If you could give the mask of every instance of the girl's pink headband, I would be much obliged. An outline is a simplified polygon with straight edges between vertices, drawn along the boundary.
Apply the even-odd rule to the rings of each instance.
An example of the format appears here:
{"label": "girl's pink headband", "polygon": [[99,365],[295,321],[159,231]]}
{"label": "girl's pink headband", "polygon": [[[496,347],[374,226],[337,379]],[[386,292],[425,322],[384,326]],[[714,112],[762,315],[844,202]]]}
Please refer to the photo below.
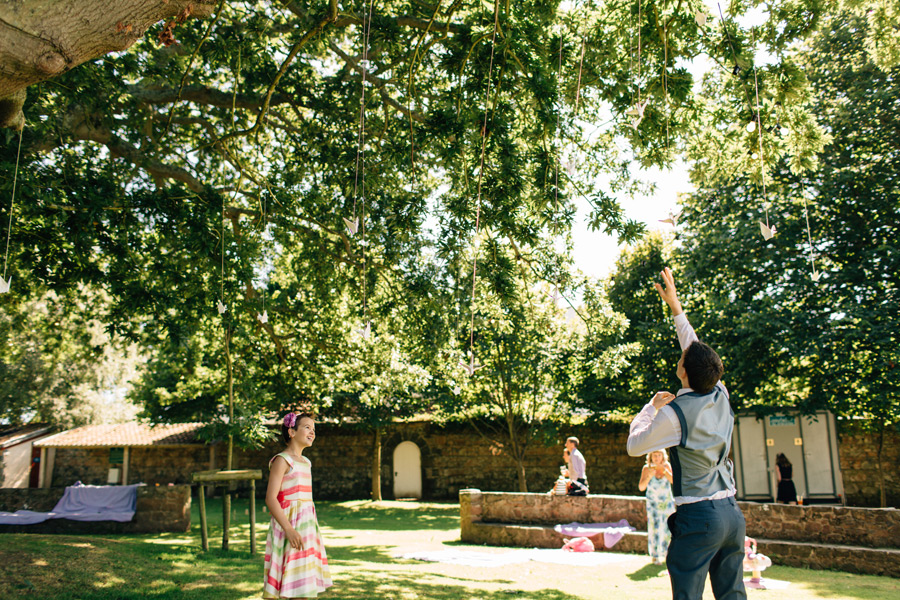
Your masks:
{"label": "girl's pink headband", "polygon": [[283,423],[286,428],[295,428],[297,416],[297,413],[291,412],[285,415]]}

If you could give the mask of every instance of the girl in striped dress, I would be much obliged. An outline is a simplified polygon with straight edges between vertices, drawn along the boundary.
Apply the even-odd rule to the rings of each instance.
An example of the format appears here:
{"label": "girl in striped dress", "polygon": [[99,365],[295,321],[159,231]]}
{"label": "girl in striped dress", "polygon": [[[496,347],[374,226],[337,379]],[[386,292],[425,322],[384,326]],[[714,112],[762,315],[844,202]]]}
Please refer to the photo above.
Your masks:
{"label": "girl in striped dress", "polygon": [[301,454],[304,449],[311,446],[315,438],[315,424],[311,415],[305,413],[297,414],[292,412],[285,415],[282,427],[282,437],[288,448],[270,460],[270,474],[266,497],[266,504],[272,516],[266,543],[264,598],[315,598],[332,584],[326,553],[319,528],[312,498],[311,475],[311,462]]}

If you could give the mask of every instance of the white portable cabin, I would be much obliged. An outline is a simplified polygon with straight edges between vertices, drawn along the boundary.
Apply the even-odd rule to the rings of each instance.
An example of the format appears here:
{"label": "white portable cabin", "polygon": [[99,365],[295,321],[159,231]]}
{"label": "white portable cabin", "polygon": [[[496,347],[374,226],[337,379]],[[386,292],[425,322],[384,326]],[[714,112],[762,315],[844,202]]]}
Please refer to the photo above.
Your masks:
{"label": "white portable cabin", "polygon": [[775,461],[777,453],[784,453],[793,465],[792,477],[798,494],[806,500],[821,502],[842,502],[844,494],[838,451],[835,416],[829,411],[821,411],[803,416],[797,411],[788,410],[760,417],[752,413],[744,412],[737,414],[732,443],[738,500],[774,502],[777,493],[776,466]]}

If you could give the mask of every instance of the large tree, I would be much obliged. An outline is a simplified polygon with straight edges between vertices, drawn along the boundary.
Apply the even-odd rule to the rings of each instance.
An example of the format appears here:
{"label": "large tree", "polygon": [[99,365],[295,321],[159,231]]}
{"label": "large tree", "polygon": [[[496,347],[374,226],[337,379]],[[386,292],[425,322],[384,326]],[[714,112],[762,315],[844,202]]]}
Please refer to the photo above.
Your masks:
{"label": "large tree", "polygon": [[[1,158],[5,172],[12,173],[22,140],[8,269],[15,283],[3,302],[20,302],[35,283],[59,290],[80,282],[105,288],[113,302],[100,316],[112,331],[159,351],[140,393],[152,417],[202,418],[221,405],[236,382],[238,395],[272,407],[288,398],[321,398],[328,366],[342,360],[351,342],[347,331],[371,320],[382,329],[397,312],[409,360],[428,367],[465,347],[466,334],[457,327],[477,291],[505,275],[482,267],[475,287],[466,274],[476,233],[487,231],[501,254],[536,268],[538,280],[559,283],[555,245],[567,242],[577,194],[592,204],[592,225],[633,241],[643,228],[626,218],[615,198],[634,190],[627,166],[632,162],[665,164],[698,115],[714,110],[692,93],[692,77],[679,60],[703,54],[734,71],[726,90],[733,119],[744,120],[753,79],[748,56],[752,38],[777,51],[815,26],[817,2],[789,2],[760,31],[740,29],[731,17],[702,23],[700,2],[587,3],[562,8],[558,2],[421,4],[405,2],[306,5],[305,3],[218,2],[210,18],[155,25],[123,54],[108,56],[29,87],[22,138],[8,130]],[[797,136],[785,150],[802,167],[818,147],[815,127],[800,102],[804,83],[787,60],[768,66],[762,78],[784,92],[784,106],[810,127],[810,136]],[[643,119],[625,113],[641,101]],[[354,236],[343,219],[360,224]],[[11,195],[11,177],[0,184]]]}
{"label": "large tree", "polygon": [[[758,171],[737,172],[721,185],[703,185],[685,203],[687,221],[681,258],[695,294],[686,302],[699,307],[698,323],[723,349],[733,395],[746,405],[794,405],[805,411],[828,408],[840,415],[866,418],[882,441],[884,429],[900,424],[900,351],[898,347],[900,292],[895,274],[900,266],[900,176],[900,117],[898,68],[883,70],[871,61],[865,45],[866,21],[844,13],[828,17],[821,30],[794,59],[810,83],[809,105],[830,134],[815,170],[802,171],[779,151],[779,126],[787,127],[789,136],[803,134],[775,102],[777,96],[764,93],[763,127],[767,134],[765,151],[778,158],[768,175],[765,197]],[[755,222],[767,219],[778,228],[770,242],[763,239]],[[720,150],[698,143],[691,151],[705,157]]]}

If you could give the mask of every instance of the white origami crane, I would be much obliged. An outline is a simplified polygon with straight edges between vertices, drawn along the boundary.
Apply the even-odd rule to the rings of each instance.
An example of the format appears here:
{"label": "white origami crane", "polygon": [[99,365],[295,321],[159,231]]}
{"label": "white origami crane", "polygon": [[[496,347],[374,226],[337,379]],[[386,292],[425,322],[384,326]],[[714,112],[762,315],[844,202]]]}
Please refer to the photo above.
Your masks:
{"label": "white origami crane", "polygon": [[747,132],[752,133],[756,130],[757,126],[757,122],[752,120],[747,124],[746,128]]}
{"label": "white origami crane", "polygon": [[818,271],[814,268],[811,277],[812,281],[817,282],[818,282],[820,278],[822,273]]}
{"label": "white origami crane", "polygon": [[461,394],[461,387],[457,385],[453,388],[452,389],[453,394],[458,396],[459,395]]}
{"label": "white origami crane", "polygon": [[220,299],[217,303],[217,308],[218,312],[221,316],[223,314],[227,311],[227,307]]}
{"label": "white origami crane", "polygon": [[564,166],[567,174],[569,178],[573,178],[576,172],[577,164],[575,160],[571,159],[566,162]]}
{"label": "white origami crane", "polygon": [[558,286],[554,286],[552,293],[550,292],[545,292],[548,297],[552,300],[555,306],[558,305],[559,300],[563,298],[559,291]]}
{"label": "white origami crane", "polygon": [[705,27],[708,18],[706,14],[701,10],[697,9],[694,14],[696,21],[699,27]]}
{"label": "white origami crane", "polygon": [[0,276],[0,294],[9,292],[12,278],[10,274],[9,280],[5,280]]}
{"label": "white origami crane", "polygon": [[469,364],[463,361],[459,361],[459,365],[464,369],[469,376],[473,376],[475,372],[483,367],[483,365],[477,364],[475,360],[474,354],[470,353],[470,359]]}
{"label": "white origami crane", "polygon": [[357,329],[357,333],[361,336],[363,340],[368,340],[371,335],[371,322],[367,321],[365,325]]}
{"label": "white origami crane", "polygon": [[626,112],[626,115],[634,117],[629,125],[636,130],[643,119],[645,110],[649,102],[649,98],[645,98],[643,102],[639,102],[633,107]]}
{"label": "white origami crane", "polygon": [[770,240],[776,233],[776,228],[774,225],[770,227],[766,225],[766,223],[760,220],[760,229],[763,236],[766,241]]}
{"label": "white origami crane", "polygon": [[268,317],[267,312],[265,309],[262,313],[257,315],[257,317],[258,321],[262,324],[266,324],[268,321]]}
{"label": "white origami crane", "polygon": [[359,225],[359,221],[358,217],[355,217],[351,220],[346,218],[342,218],[344,222],[351,237],[357,233]]}
{"label": "white origami crane", "polygon": [[659,222],[671,224],[673,227],[677,227],[678,221],[682,213],[682,211],[675,212],[669,211],[669,217],[665,219],[659,220]]}

